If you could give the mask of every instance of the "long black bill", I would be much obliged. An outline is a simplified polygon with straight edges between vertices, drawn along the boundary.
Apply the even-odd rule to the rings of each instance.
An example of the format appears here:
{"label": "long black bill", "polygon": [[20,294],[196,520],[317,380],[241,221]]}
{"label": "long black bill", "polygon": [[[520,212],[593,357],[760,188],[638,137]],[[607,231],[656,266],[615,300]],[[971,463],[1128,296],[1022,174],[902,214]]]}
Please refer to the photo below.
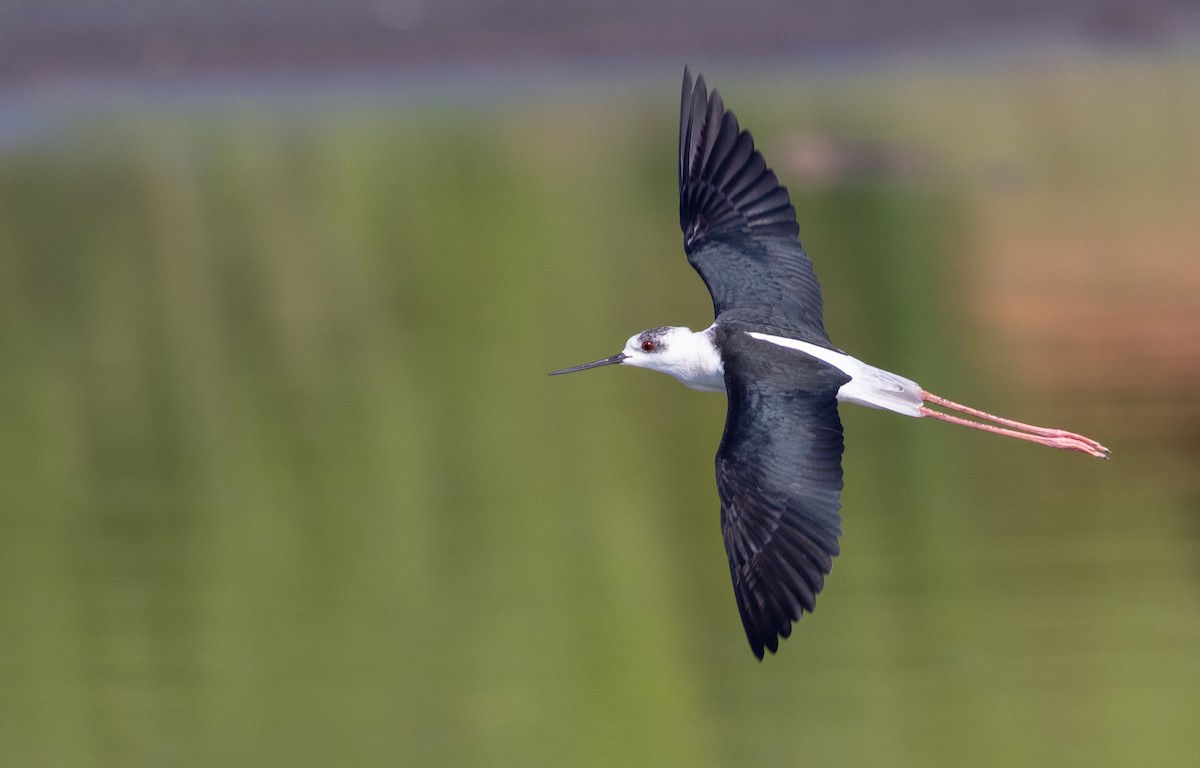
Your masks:
{"label": "long black bill", "polygon": [[630,356],[623,353],[619,353],[610,357],[593,362],[564,369],[552,372],[548,375],[557,375],[580,371],[603,366],[615,364],[619,364]]}

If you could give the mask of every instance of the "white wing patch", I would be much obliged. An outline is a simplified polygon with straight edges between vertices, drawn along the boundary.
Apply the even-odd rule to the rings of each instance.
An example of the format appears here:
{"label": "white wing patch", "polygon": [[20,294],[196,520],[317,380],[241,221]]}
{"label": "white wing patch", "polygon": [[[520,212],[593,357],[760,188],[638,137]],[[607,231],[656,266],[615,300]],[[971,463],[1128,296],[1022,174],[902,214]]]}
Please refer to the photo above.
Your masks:
{"label": "white wing patch", "polygon": [[920,409],[923,404],[921,386],[913,381],[880,368],[865,363],[849,355],[806,342],[779,336],[754,332],[746,332],[753,338],[798,351],[828,363],[851,377],[851,381],[842,386],[838,393],[838,400],[915,417],[921,416]]}

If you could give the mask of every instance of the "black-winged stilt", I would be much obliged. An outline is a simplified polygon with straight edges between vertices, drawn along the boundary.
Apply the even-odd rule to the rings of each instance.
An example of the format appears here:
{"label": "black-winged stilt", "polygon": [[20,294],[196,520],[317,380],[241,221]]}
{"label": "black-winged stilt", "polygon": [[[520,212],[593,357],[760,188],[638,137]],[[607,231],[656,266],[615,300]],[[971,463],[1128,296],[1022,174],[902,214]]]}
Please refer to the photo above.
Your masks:
{"label": "black-winged stilt", "polygon": [[[739,611],[753,652],[762,660],[765,648],[774,653],[805,610],[810,612],[839,551],[842,433],[837,402],[850,402],[916,417],[928,417],[1067,450],[1107,458],[1108,450],[1098,442],[1074,433],[1004,419],[931,394],[913,381],[857,360],[833,346],[823,327],[820,286],[798,236],[798,222],[788,194],[715,90],[709,95],[702,76],[694,82],[685,68],[682,93],[679,153],[680,216],[686,254],[711,293],[716,321],[700,333],[683,327],[657,327],[632,336],[621,353],[594,362],[553,372],[553,376],[617,363],[667,373],[692,389],[728,393],[726,428],[716,456],[716,477],[721,506],[721,524]],[[981,421],[934,410],[931,406],[956,411]]]}

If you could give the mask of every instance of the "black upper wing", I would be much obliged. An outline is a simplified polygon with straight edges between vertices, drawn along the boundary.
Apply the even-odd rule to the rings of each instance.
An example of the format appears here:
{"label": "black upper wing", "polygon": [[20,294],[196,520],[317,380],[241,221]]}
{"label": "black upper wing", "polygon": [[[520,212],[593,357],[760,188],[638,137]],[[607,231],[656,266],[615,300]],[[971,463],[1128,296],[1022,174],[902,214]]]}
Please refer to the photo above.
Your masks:
{"label": "black upper wing", "polygon": [[755,148],[750,132],[740,130],[736,117],[726,109],[718,92],[708,93],[702,76],[693,84],[690,72],[685,69],[682,92],[679,154],[680,216],[686,253],[712,294],[715,315],[739,319],[764,330],[829,346],[822,319],[822,302],[819,284],[798,236],[796,215],[787,192]]}
{"label": "black upper wing", "polygon": [[812,608],[839,551],[842,433],[835,394],[849,378],[835,368],[802,353],[754,339],[733,328],[721,328],[729,413],[716,461],[716,476],[721,505],[721,524],[739,610],[752,650],[761,660],[765,649],[776,652],[779,637],[789,637],[792,623]]}

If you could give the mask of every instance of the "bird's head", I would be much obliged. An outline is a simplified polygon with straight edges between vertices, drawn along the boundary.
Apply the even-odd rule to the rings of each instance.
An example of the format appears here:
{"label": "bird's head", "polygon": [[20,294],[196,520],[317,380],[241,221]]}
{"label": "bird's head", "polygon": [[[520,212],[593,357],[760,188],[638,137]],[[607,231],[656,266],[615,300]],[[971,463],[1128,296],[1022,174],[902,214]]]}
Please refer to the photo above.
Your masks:
{"label": "bird's head", "polygon": [[629,338],[622,352],[624,364],[669,373],[673,367],[681,362],[690,346],[690,342],[694,334],[689,328],[665,326],[648,329]]}
{"label": "bird's head", "polygon": [[574,372],[607,365],[619,364],[649,369],[669,374],[688,386],[697,389],[713,391],[724,391],[723,366],[708,332],[695,333],[685,327],[664,326],[645,330],[629,338],[622,352],[597,361],[552,372],[551,375]]}

